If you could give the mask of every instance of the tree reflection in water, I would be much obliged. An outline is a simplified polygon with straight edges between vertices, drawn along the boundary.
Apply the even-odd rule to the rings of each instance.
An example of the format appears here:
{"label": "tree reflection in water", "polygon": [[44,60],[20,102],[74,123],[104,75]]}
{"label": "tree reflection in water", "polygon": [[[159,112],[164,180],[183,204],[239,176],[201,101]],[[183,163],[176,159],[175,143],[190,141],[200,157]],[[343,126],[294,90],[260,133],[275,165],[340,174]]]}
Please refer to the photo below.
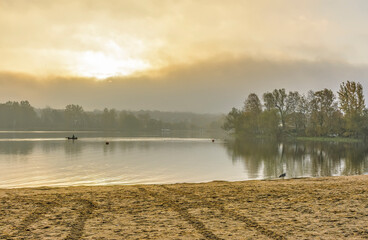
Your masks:
{"label": "tree reflection in water", "polygon": [[0,141],[0,154],[11,155],[27,155],[32,153],[34,146],[34,142],[30,141]]}
{"label": "tree reflection in water", "polygon": [[362,143],[345,143],[301,141],[291,142],[281,142],[269,140],[252,138],[254,139],[240,139],[226,142],[225,146],[229,155],[234,162],[239,161],[243,162],[250,178],[276,178],[285,171],[288,178],[307,176],[314,176],[353,175],[368,173],[368,146]]}

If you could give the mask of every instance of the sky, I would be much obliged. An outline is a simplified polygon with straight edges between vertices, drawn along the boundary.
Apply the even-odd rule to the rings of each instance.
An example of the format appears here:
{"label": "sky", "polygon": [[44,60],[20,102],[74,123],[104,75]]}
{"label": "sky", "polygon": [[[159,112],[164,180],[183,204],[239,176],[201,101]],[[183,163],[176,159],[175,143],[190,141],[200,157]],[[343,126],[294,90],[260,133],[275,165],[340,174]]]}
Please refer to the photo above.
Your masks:
{"label": "sky", "polygon": [[227,113],[233,106],[241,107],[247,95],[252,92],[259,94],[279,88],[305,93],[309,90],[328,88],[337,91],[341,82],[349,80],[362,83],[366,97],[368,92],[368,30],[365,26],[368,21],[368,2],[364,0],[259,0],[255,1],[239,0],[180,0],[176,1],[162,0],[153,1],[119,0],[67,0],[59,1],[37,0],[0,0],[0,102],[27,100],[35,107],[47,107],[62,108],[71,103],[82,105],[87,110],[110,108],[136,110],[186,111],[212,113]]}

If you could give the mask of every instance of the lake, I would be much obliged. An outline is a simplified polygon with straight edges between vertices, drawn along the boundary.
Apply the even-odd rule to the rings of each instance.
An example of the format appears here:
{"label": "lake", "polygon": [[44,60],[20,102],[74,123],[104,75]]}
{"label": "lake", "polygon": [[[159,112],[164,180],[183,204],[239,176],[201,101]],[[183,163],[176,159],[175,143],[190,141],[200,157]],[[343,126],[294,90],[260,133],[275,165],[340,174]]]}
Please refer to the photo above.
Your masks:
{"label": "lake", "polygon": [[213,143],[211,138],[202,134],[185,134],[174,136],[169,133],[147,136],[124,136],[118,133],[94,132],[74,132],[78,140],[66,140],[64,136],[71,136],[72,132],[57,132],[27,131],[20,132],[2,131],[0,135],[0,188],[48,186],[135,184],[173,183],[190,182],[206,182],[216,180],[232,181],[258,179],[271,179],[276,178],[282,173],[286,172],[286,178],[330,176],[368,174],[368,148],[365,144],[359,143],[294,142],[277,142],[257,140],[245,141],[225,141],[217,139]]}

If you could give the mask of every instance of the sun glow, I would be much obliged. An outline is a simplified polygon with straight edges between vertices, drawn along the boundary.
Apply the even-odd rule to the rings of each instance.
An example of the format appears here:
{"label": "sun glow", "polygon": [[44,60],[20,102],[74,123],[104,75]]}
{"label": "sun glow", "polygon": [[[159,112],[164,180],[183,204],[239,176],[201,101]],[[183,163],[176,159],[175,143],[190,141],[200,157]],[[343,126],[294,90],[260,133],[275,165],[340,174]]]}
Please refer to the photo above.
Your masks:
{"label": "sun glow", "polygon": [[136,59],[127,57],[122,57],[110,55],[103,52],[88,51],[82,53],[78,58],[76,65],[73,67],[72,72],[80,76],[89,77],[94,77],[98,79],[103,79],[114,76],[125,76],[130,75],[138,71],[142,71],[148,69],[150,66],[150,64],[140,59]]}

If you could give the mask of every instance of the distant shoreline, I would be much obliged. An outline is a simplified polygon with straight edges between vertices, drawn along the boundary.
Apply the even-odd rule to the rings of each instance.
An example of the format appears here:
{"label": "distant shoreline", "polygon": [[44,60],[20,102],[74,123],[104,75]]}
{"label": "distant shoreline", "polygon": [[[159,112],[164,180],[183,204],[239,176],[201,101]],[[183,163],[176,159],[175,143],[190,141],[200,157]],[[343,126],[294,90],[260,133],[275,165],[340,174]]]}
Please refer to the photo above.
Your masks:
{"label": "distant shoreline", "polygon": [[0,237],[5,239],[22,238],[38,239],[49,238],[55,239],[76,238],[90,239],[94,238],[123,239],[242,239],[246,236],[251,239],[269,238],[274,239],[328,238],[333,237],[338,239],[367,238],[368,209],[367,205],[368,191],[368,175],[351,176],[272,180],[254,180],[238,182],[217,181],[206,183],[185,183],[179,184],[103,186],[51,187],[12,189],[0,189]]}
{"label": "distant shoreline", "polygon": [[261,136],[249,137],[240,137],[232,136],[227,138],[227,139],[238,140],[243,141],[241,140],[257,139],[268,140],[280,142],[287,141],[300,141],[319,142],[332,142],[351,143],[360,143],[364,142],[364,140],[359,138],[337,137],[287,137],[279,139]]}
{"label": "distant shoreline", "polygon": [[335,142],[352,143],[359,143],[363,142],[363,139],[352,138],[336,137],[297,137],[296,140],[301,141],[307,141],[324,142]]}

